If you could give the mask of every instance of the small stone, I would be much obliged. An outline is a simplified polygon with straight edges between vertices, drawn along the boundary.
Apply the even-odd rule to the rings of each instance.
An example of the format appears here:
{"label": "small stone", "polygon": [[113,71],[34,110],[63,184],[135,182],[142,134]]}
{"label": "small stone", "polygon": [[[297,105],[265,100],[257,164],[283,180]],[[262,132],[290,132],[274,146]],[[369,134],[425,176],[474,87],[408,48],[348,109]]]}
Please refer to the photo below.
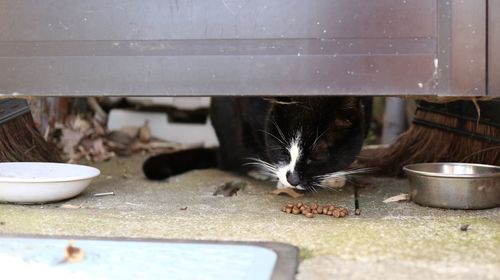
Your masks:
{"label": "small stone", "polygon": [[468,231],[469,225],[470,224],[465,224],[461,226],[460,229],[460,230],[466,232],[464,231]]}

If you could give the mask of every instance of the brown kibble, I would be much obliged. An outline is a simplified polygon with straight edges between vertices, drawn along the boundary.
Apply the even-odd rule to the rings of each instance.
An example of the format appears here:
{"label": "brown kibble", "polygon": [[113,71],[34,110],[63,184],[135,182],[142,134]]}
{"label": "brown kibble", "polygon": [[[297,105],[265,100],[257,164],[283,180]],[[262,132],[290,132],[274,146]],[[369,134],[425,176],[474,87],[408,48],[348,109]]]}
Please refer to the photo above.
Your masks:
{"label": "brown kibble", "polygon": [[290,203],[289,203],[285,206],[288,208],[293,208],[294,205]]}
{"label": "brown kibble", "polygon": [[313,209],[312,212],[314,214],[318,214],[319,212],[318,213],[317,209]]}
{"label": "brown kibble", "polygon": [[313,218],[314,216],[314,214],[313,214],[309,212],[304,215],[308,218]]}
{"label": "brown kibble", "polygon": [[302,206],[298,208],[302,211],[303,211],[307,208],[306,207],[302,205]]}
{"label": "brown kibble", "polygon": [[310,208],[313,210],[316,210],[318,207],[319,206],[315,203],[313,203]]}
{"label": "brown kibble", "polygon": [[334,215],[333,214],[333,211],[329,211],[329,209],[326,214],[330,216]]}
{"label": "brown kibble", "polygon": [[299,214],[300,214],[301,211],[299,211],[301,210],[296,207],[295,206],[292,210],[292,213],[296,215]]}
{"label": "brown kibble", "polygon": [[284,211],[288,214],[292,213],[292,208],[286,208],[286,211]]}
{"label": "brown kibble", "polygon": [[297,204],[297,207],[300,208],[304,205],[300,200]]}
{"label": "brown kibble", "polygon": [[316,209],[318,213],[321,213],[319,214],[323,213],[323,207],[319,205],[318,205],[317,209]]}
{"label": "brown kibble", "polygon": [[331,205],[328,207],[329,212],[330,211],[331,211],[335,210],[335,206]]}
{"label": "brown kibble", "polygon": [[332,215],[336,217],[337,218],[338,218],[342,215],[341,214],[340,210],[336,209],[332,211]]}
{"label": "brown kibble", "polygon": [[286,212],[287,208],[286,206],[283,206],[281,210],[282,212]]}
{"label": "brown kibble", "polygon": [[326,207],[324,207],[322,213],[328,215],[328,208]]}

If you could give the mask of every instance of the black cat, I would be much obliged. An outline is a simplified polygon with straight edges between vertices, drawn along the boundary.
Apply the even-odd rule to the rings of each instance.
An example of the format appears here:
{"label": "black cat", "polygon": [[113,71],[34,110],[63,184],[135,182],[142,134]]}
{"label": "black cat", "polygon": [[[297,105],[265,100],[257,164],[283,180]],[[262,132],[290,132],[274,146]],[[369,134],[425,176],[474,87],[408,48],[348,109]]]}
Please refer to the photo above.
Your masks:
{"label": "black cat", "polygon": [[216,167],[227,170],[247,173],[258,167],[261,174],[277,180],[279,187],[292,187],[303,190],[311,190],[322,186],[326,180],[348,174],[350,171],[342,171],[352,163],[360,151],[366,134],[371,112],[371,99],[354,97],[287,97],[275,98],[253,97],[219,97],[212,99],[210,117],[216,132],[220,145],[217,149],[200,148],[153,156],[146,160],[143,166],[143,170],[148,179],[161,180],[190,170]]}

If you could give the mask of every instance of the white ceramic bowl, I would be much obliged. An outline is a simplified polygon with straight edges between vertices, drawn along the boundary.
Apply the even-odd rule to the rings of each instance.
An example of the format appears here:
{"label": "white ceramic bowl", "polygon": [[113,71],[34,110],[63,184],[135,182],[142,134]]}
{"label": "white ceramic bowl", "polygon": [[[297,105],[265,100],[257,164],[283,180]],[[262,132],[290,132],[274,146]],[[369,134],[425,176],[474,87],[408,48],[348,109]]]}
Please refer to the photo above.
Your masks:
{"label": "white ceramic bowl", "polygon": [[0,164],[0,201],[6,202],[23,203],[42,203],[62,200],[70,198],[75,196],[82,192],[90,183],[92,179],[100,174],[99,170],[95,168],[81,165],[58,163],[32,162],[4,162]]}

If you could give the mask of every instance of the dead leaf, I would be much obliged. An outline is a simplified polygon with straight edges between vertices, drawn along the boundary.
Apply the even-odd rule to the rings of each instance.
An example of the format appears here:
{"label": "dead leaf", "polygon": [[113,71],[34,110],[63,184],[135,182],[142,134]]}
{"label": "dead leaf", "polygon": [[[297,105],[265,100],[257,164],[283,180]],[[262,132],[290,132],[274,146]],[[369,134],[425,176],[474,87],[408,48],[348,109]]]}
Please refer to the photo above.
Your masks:
{"label": "dead leaf", "polygon": [[127,134],[130,138],[135,138],[137,137],[140,130],[140,127],[136,126],[126,126],[121,128],[117,131]]}
{"label": "dead leaf", "polygon": [[79,248],[72,245],[73,241],[69,241],[68,244],[65,249],[63,258],[62,263],[74,263],[82,261],[84,258],[84,254],[83,250]]}
{"label": "dead leaf", "polygon": [[219,195],[223,195],[225,197],[230,197],[236,195],[238,191],[246,187],[248,183],[244,182],[240,181],[240,182],[231,181],[217,187],[213,194],[215,196]]}
{"label": "dead leaf", "polygon": [[93,124],[93,125],[96,135],[100,136],[104,136],[106,131],[105,132],[105,128],[96,120],[94,118],[92,122]]}
{"label": "dead leaf", "polygon": [[278,195],[287,195],[293,198],[298,198],[303,196],[303,194],[296,191],[295,189],[291,188],[279,188],[281,189],[277,189],[271,192],[271,194]]}
{"label": "dead leaf", "polygon": [[79,115],[77,115],[75,119],[73,121],[72,126],[71,126],[73,130],[78,131],[83,134],[89,130],[92,127],[90,123],[84,119]]}
{"label": "dead leaf", "polygon": [[409,195],[404,193],[394,196],[388,198],[383,201],[385,203],[400,202],[405,201],[409,201],[410,199]]}
{"label": "dead leaf", "polygon": [[151,139],[151,132],[150,130],[148,121],[146,121],[143,126],[139,129],[139,140],[144,143],[146,143],[150,141]]}

